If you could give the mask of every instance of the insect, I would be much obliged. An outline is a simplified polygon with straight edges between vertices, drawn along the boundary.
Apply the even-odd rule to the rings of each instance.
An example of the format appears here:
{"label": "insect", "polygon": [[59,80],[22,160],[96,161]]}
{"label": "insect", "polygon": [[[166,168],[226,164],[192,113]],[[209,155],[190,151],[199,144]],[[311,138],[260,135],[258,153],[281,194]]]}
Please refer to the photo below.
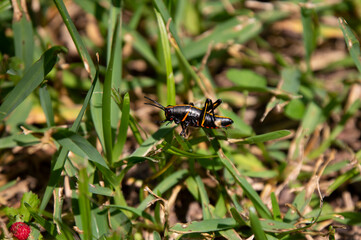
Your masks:
{"label": "insect", "polygon": [[145,104],[153,106],[163,110],[165,114],[166,119],[160,122],[163,123],[169,121],[170,124],[173,120],[176,124],[181,124],[182,128],[180,135],[185,137],[186,133],[187,126],[195,127],[210,128],[212,129],[222,127],[226,127],[230,126],[234,122],[231,118],[223,116],[214,115],[214,111],[223,101],[220,99],[213,103],[211,99],[207,98],[204,105],[203,109],[194,106],[194,104],[192,103],[181,105],[168,105],[166,108],[156,101],[145,96],[144,97],[153,103],[145,103]]}

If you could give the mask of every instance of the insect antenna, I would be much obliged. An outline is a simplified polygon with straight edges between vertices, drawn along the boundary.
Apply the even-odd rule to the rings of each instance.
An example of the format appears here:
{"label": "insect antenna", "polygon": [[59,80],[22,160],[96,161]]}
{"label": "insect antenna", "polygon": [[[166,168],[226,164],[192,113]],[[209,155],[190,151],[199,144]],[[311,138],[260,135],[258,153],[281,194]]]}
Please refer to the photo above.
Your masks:
{"label": "insect antenna", "polygon": [[154,100],[149,98],[149,97],[144,96],[145,98],[153,102],[154,103],[146,103],[144,104],[149,105],[162,109],[164,111],[165,111],[165,107],[161,105],[161,104]]}

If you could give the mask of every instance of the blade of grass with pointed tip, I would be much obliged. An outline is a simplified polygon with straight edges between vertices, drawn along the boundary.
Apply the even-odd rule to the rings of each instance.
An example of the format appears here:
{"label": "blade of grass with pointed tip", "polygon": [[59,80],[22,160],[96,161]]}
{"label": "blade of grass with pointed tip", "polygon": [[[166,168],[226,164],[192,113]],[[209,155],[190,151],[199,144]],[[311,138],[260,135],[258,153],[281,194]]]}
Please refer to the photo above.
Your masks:
{"label": "blade of grass with pointed tip", "polygon": [[[109,9],[109,13],[107,42],[107,71],[110,67],[112,69],[111,74],[111,88],[118,89],[121,84],[122,78],[122,70],[123,66],[122,53],[122,8],[123,1],[111,1],[112,6]],[[120,114],[120,110],[118,108],[116,103],[111,99],[110,101],[110,105],[111,110],[110,115],[110,121],[112,133],[113,136],[112,141],[114,141],[114,137],[116,133],[118,126]],[[104,107],[104,101],[103,104]]]}
{"label": "blade of grass with pointed tip", "polygon": [[66,52],[66,49],[64,47],[56,46],[51,48],[44,52],[40,59],[31,66],[25,73],[23,77],[10,93],[6,96],[3,102],[0,107],[0,121],[10,114],[20,103],[24,101],[26,97],[30,95],[42,82],[47,74],[51,71],[57,60],[57,55],[62,52]]}
{"label": "blade of grass with pointed tip", "polygon": [[39,92],[40,102],[46,117],[47,125],[48,127],[55,126],[54,115],[52,106],[51,101],[50,95],[47,89],[47,87],[48,86],[44,85],[40,87]]}
{"label": "blade of grass with pointed tip", "polygon": [[[153,0],[158,11],[164,22],[168,22],[168,21],[171,17],[167,9],[162,0]],[[174,21],[171,21],[169,25],[169,31],[171,32],[172,36],[175,40],[177,42],[178,46],[181,46],[181,42],[178,36],[175,26]]]}
{"label": "blade of grass with pointed tip", "polygon": [[29,14],[27,10],[27,4],[19,4],[20,1],[14,0],[16,1],[12,1],[14,10],[12,27],[14,36],[15,56],[22,60],[24,64],[24,68],[25,72],[33,63],[34,49],[34,39],[33,28],[31,20]]}
{"label": "blade of grass with pointed tip", "polygon": [[[110,165],[114,164],[113,163],[112,148],[113,150],[113,137],[112,120],[111,122],[112,116],[112,95],[111,97],[113,82],[112,84],[113,76],[113,71],[115,56],[115,52],[111,52],[109,62],[107,68],[104,84],[103,90],[102,107],[102,124],[104,139],[105,154]],[[118,36],[120,29],[120,20],[118,15],[114,30],[113,36]],[[113,37],[112,42],[112,50],[115,50],[118,37]],[[117,112],[119,111],[117,108]]]}
{"label": "blade of grass with pointed tip", "polygon": [[127,136],[127,130],[129,125],[130,105],[130,100],[129,95],[130,94],[126,93],[123,98],[122,112],[121,121],[118,133],[117,140],[117,141],[114,146],[113,151],[113,158],[115,162],[115,163],[121,160],[118,158],[121,156],[123,149]]}
{"label": "blade of grass with pointed tip", "polygon": [[59,12],[62,17],[63,21],[67,28],[70,34],[79,54],[82,60],[86,70],[90,75],[91,78],[94,78],[96,74],[96,68],[87,50],[85,45],[82,40],[79,33],[76,28],[67,10],[63,1],[61,0],[54,0],[54,2]]}
{"label": "blade of grass with pointed tip", "polygon": [[273,214],[273,219],[277,221],[282,221],[282,218],[280,209],[276,196],[274,192],[271,193],[271,198]]}
{"label": "blade of grass with pointed tip", "polygon": [[344,36],[345,40],[347,46],[351,56],[359,72],[361,73],[361,55],[360,44],[358,40],[352,30],[349,26],[345,19],[341,18],[339,18],[339,20],[340,26]]}
{"label": "blade of grass with pointed tip", "polygon": [[287,136],[292,133],[288,130],[278,130],[280,131],[276,131],[268,133],[250,137],[247,138],[243,141],[242,141],[238,143],[247,144],[252,144],[264,142],[281,138]]}
{"label": "blade of grass with pointed tip", "polygon": [[305,7],[301,7],[301,11],[303,31],[303,41],[305,49],[306,55],[306,59],[307,69],[310,74],[311,72],[311,56],[316,46],[317,34],[317,26],[314,21],[315,19],[316,21],[317,16],[314,9]]}
{"label": "blade of grass with pointed tip", "polygon": [[170,46],[168,38],[167,33],[166,27],[160,14],[156,9],[154,9],[156,16],[160,33],[160,37],[161,41],[163,55],[166,68],[167,84],[167,104],[170,105],[174,105],[176,104],[175,99],[175,84],[173,71],[171,59]]}

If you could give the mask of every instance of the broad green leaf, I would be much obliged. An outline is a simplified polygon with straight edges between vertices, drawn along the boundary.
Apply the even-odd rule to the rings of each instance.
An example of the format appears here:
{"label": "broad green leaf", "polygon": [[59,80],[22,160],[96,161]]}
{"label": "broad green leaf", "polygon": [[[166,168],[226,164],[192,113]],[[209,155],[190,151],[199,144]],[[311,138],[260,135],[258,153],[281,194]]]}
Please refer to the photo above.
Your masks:
{"label": "broad green leaf", "polygon": [[305,111],[305,106],[303,102],[299,99],[294,99],[290,101],[285,108],[285,115],[292,119],[296,120],[300,120],[303,118]]}
{"label": "broad green leaf", "polygon": [[265,78],[253,72],[254,71],[246,70],[231,69],[227,71],[227,78],[233,82],[236,86],[240,87],[245,90],[254,91],[266,91],[267,89],[267,82]]}

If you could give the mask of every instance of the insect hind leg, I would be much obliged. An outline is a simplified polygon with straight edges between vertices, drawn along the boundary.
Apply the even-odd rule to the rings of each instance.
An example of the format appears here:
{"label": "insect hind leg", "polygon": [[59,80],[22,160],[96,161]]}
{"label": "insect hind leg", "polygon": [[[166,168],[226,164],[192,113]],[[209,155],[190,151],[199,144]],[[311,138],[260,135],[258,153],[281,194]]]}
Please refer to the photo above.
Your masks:
{"label": "insect hind leg", "polygon": [[217,100],[212,104],[209,105],[207,109],[208,114],[209,112],[212,111],[213,111],[223,102],[221,101],[223,100],[219,99]]}
{"label": "insect hind leg", "polygon": [[213,114],[210,114],[212,119],[213,123],[215,122],[214,111],[214,105],[216,105],[216,107],[220,105],[221,101],[220,99],[218,100],[213,104],[211,99],[207,98],[204,105],[204,108],[202,109],[199,121],[201,127],[204,127],[204,123],[206,118],[206,115],[210,113],[210,112]]}

